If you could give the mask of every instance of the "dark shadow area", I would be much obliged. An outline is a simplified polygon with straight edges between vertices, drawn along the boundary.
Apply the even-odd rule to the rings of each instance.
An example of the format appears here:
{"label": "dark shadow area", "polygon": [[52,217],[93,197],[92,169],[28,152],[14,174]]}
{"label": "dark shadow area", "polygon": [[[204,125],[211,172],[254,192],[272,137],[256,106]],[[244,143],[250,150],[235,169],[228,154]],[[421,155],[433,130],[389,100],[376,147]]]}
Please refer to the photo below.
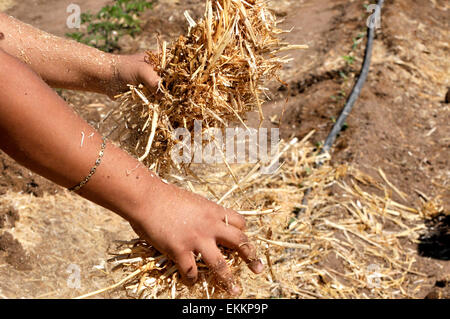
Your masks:
{"label": "dark shadow area", "polygon": [[450,299],[450,280],[445,279],[441,279],[436,281],[434,286],[431,290],[425,297],[425,299]]}
{"label": "dark shadow area", "polygon": [[426,221],[427,232],[419,237],[418,252],[420,256],[433,258],[443,260],[450,260],[450,215],[446,215],[442,213]]}

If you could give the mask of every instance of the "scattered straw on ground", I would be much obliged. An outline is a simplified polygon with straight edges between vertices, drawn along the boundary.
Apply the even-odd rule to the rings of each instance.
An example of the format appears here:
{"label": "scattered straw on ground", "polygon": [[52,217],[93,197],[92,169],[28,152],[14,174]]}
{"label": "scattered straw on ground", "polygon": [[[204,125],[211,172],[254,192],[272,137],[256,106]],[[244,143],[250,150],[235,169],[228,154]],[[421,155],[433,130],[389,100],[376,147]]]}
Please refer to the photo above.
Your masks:
{"label": "scattered straw on ground", "polygon": [[[415,250],[407,248],[406,242],[414,243],[425,228],[423,221],[424,217],[435,214],[441,209],[437,202],[429,202],[420,209],[405,206],[391,200],[392,186],[378,183],[368,176],[350,167],[344,166],[332,167],[328,165],[324,156],[320,156],[309,142],[295,140],[283,149],[280,157],[282,165],[276,174],[262,175],[259,165],[235,165],[231,168],[241,177],[237,188],[232,177],[221,167],[193,167],[198,179],[176,176],[172,176],[172,181],[184,184],[189,180],[195,191],[239,211],[248,218],[248,235],[254,242],[267,267],[262,275],[254,275],[228,250],[223,251],[243,289],[241,298],[413,298],[427,276],[415,270]],[[84,296],[89,297],[113,288],[125,287],[130,297],[141,298],[220,298],[228,295],[214,285],[212,275],[199,260],[200,280],[194,287],[188,288],[180,282],[180,277],[174,264],[143,241],[137,239],[126,242],[120,242],[110,261],[117,271],[123,271],[123,280],[112,286]],[[300,204],[307,187],[312,187],[307,207]],[[316,162],[325,161],[324,165],[318,168]]]}
{"label": "scattered straw on ground", "polygon": [[0,0],[0,12],[5,11],[9,9],[15,5],[15,1],[11,0]]}

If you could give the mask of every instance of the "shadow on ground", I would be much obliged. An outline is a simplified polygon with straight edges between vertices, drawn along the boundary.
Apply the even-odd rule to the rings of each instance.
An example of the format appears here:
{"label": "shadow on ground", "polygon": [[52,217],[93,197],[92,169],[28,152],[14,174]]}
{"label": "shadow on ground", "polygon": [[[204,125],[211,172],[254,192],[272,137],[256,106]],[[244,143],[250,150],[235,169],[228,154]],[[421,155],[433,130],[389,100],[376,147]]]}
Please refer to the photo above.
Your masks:
{"label": "shadow on ground", "polygon": [[419,237],[418,251],[420,256],[433,258],[446,261],[450,260],[450,215],[446,215],[442,213],[433,217],[426,222],[427,228],[427,232]]}

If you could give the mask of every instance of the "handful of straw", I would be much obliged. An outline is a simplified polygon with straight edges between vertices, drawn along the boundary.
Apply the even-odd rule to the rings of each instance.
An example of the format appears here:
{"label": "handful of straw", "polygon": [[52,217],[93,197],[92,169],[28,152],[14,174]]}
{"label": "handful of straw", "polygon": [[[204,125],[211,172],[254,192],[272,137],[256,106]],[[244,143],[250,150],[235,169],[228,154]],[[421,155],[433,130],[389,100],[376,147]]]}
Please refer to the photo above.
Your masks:
{"label": "handful of straw", "polygon": [[279,57],[277,53],[290,49],[297,49],[307,47],[302,45],[288,45],[280,41],[278,37],[283,31],[277,28],[277,22],[263,0],[207,0],[204,18],[196,22],[185,12],[189,25],[187,36],[181,36],[168,47],[166,42],[159,43],[158,53],[147,52],[148,60],[162,79],[157,93],[153,92],[144,87],[130,86],[130,91],[121,96],[122,102],[119,112],[125,123],[129,133],[126,145],[144,164],[162,174],[175,163],[171,160],[170,153],[174,145],[180,142],[174,135],[174,129],[184,128],[192,133],[195,120],[202,120],[202,129],[227,127],[230,122],[240,122],[245,126],[244,120],[247,112],[258,110],[261,121],[264,119],[261,106],[263,89],[262,85],[266,79],[274,78],[280,80],[278,74],[284,63],[290,61],[285,57]]}

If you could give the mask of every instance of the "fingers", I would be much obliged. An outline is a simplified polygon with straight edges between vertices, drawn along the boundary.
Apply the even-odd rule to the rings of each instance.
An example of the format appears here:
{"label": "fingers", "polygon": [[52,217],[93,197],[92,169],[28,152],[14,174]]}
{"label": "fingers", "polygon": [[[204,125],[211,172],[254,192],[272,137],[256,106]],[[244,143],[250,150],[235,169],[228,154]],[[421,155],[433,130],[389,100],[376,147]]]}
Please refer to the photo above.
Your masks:
{"label": "fingers", "polygon": [[231,225],[241,230],[245,230],[246,226],[246,222],[244,217],[235,211],[231,209],[224,208],[225,212],[224,214],[223,221],[226,225],[227,224]]}
{"label": "fingers", "polygon": [[187,285],[192,285],[197,281],[198,273],[198,272],[194,256],[190,251],[179,256],[176,260],[177,265],[183,279]]}
{"label": "fingers", "polygon": [[261,261],[257,256],[255,247],[249,241],[248,237],[238,229],[234,227],[225,225],[219,233],[220,234],[217,238],[218,242],[223,245],[234,250],[238,251],[239,255],[247,264],[252,271],[257,274],[263,271],[264,267]]}
{"label": "fingers", "polygon": [[215,242],[210,242],[205,248],[201,250],[202,258],[205,263],[208,267],[213,273],[217,281],[222,285],[223,285],[228,292],[234,295],[240,294],[240,287],[236,284],[234,282],[233,276],[230,269]]}

